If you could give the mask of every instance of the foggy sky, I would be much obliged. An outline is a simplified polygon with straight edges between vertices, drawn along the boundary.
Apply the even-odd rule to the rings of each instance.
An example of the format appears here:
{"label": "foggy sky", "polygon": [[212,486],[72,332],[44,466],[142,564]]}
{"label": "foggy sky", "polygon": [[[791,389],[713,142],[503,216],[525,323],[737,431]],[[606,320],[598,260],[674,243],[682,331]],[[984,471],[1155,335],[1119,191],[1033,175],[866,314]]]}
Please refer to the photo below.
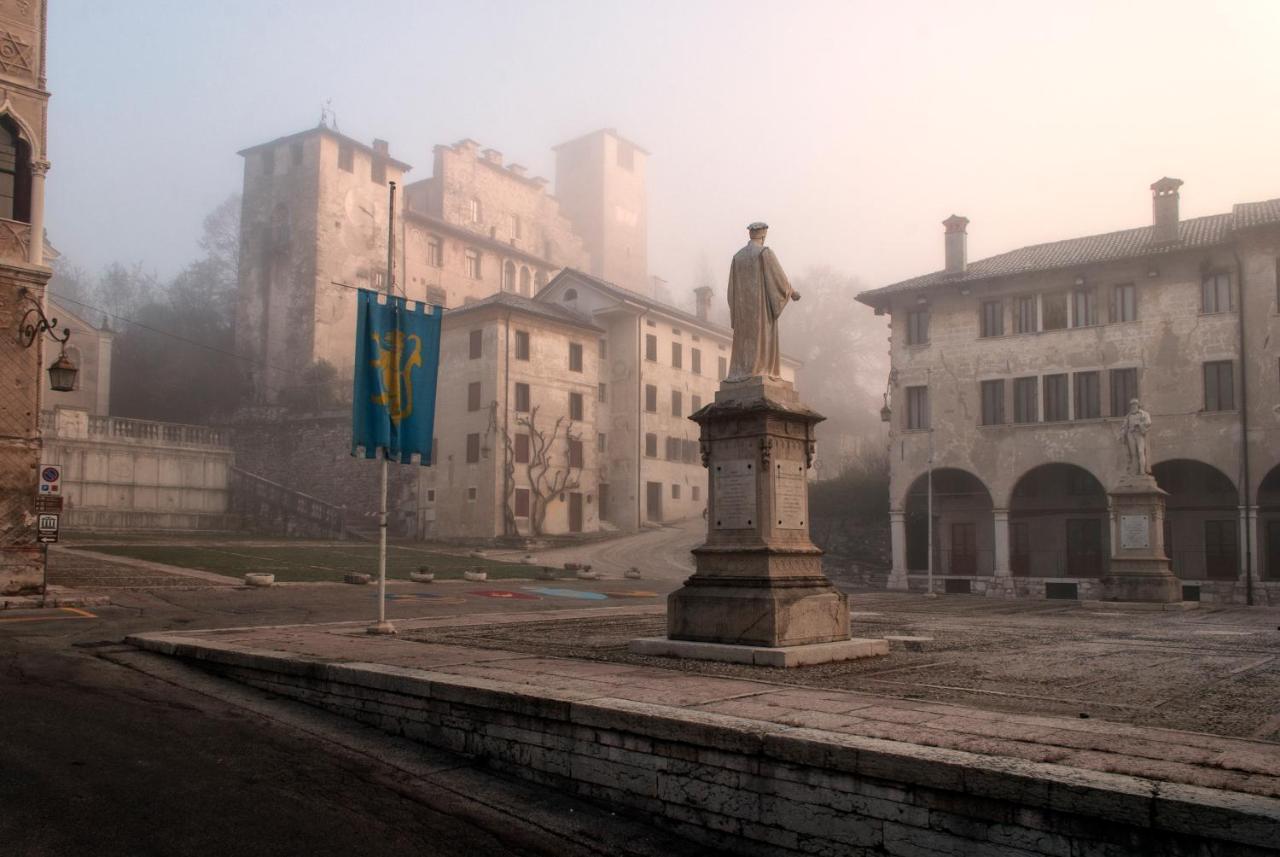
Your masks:
{"label": "foggy sky", "polygon": [[1164,174],[1181,178],[1184,217],[1227,211],[1234,202],[1280,197],[1280,53],[1280,3],[1020,3],[488,2],[212,2],[51,0],[49,25],[50,155],[47,220],[50,238],[63,254],[92,272],[112,261],[139,262],[167,277],[196,255],[202,217],[242,183],[238,149],[316,125],[321,104],[331,98],[342,131],[368,143],[375,135],[391,140],[392,155],[414,165],[410,182],[431,175],[431,146],[471,137],[551,179],[552,145],[599,127],[614,127],[649,150],[650,271],[685,289],[708,258],[718,285],[751,220],[768,220],[771,244],[792,274],[812,265],[833,265],[876,286],[942,267],[942,219],[953,212],[969,216],[971,260],[1030,243],[1148,224],[1151,182]]}

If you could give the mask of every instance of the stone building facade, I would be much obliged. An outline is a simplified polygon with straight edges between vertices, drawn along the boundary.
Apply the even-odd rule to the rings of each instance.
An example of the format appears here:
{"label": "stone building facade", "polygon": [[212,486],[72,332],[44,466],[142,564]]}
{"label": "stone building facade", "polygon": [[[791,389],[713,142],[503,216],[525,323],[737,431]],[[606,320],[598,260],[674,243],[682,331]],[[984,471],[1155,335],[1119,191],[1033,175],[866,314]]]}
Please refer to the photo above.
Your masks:
{"label": "stone building facade", "polygon": [[[967,219],[953,216],[945,222],[945,269],[861,294],[858,299],[891,316],[891,517],[894,588],[921,587],[929,565],[947,590],[1028,596],[1097,597],[1117,538],[1109,494],[1126,467],[1118,430],[1131,399],[1138,398],[1153,420],[1149,438],[1152,474],[1167,495],[1164,531],[1167,554],[1187,598],[1256,603],[1280,601],[1280,200],[1235,205],[1230,213],[1180,220],[1178,179],[1163,179],[1153,185],[1153,222],[1149,226],[1023,248],[975,262],[966,260]],[[932,454],[933,548],[929,556],[927,482]]]}
{"label": "stone building facade", "polygon": [[0,485],[0,595],[39,589],[43,578],[43,560],[36,538],[34,503],[41,452],[39,429],[41,393],[47,381],[44,368],[58,355],[40,335],[29,345],[18,335],[21,325],[32,320],[31,308],[44,305],[46,285],[52,273],[44,258],[44,179],[48,170],[46,128],[48,93],[46,82],[46,2],[0,1],[0,38],[5,43],[0,55],[0,331]]}
{"label": "stone building facade", "polygon": [[[253,390],[258,404],[273,404],[309,362],[325,361],[335,368],[339,378],[350,378],[354,347],[354,288],[383,289],[387,279],[389,182],[398,186],[395,222],[394,282],[398,295],[454,309],[502,292],[531,297],[563,267],[601,267],[618,252],[631,260],[628,275],[647,270],[643,154],[637,146],[629,169],[587,160],[617,158],[617,133],[603,130],[577,140],[570,151],[557,152],[557,192],[574,201],[572,212],[564,211],[559,197],[547,193],[547,182],[470,139],[434,148],[432,177],[406,185],[410,165],[392,157],[386,140],[366,145],[323,125],[245,149],[237,333],[239,351],[254,357]],[[623,227],[598,228],[594,222],[606,209],[626,212]],[[603,179],[621,171],[631,178],[625,183]],[[625,248],[617,252],[619,228],[628,236]],[[628,279],[637,288],[647,288],[646,278]]]}
{"label": "stone building facade", "polygon": [[42,407],[46,412],[60,408],[82,409],[93,416],[106,416],[109,412],[111,384],[112,349],[115,333],[108,326],[99,327],[50,296],[46,302],[51,319],[57,318],[57,328],[69,330],[71,337],[66,347],[66,354],[78,368],[74,388],[70,391],[54,391],[45,377]]}

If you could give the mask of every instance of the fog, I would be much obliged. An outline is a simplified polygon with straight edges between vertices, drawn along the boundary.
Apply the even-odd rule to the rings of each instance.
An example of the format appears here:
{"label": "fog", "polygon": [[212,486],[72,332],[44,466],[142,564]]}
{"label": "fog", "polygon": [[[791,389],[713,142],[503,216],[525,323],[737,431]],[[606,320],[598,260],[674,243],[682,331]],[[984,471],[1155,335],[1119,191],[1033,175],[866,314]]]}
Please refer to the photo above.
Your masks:
{"label": "fog", "polygon": [[941,267],[941,220],[953,211],[970,217],[971,259],[1025,244],[1143,224],[1150,218],[1148,183],[1164,174],[1182,177],[1184,217],[1228,210],[1232,202],[1280,196],[1280,112],[1275,109],[1280,6],[1274,3],[804,3],[564,3],[92,2],[51,3],[49,236],[62,253],[90,271],[120,260],[170,277],[197,254],[202,218],[240,185],[240,148],[312,126],[330,99],[342,131],[363,140],[384,136],[418,180],[431,174],[430,146],[470,136],[551,179],[551,145],[606,125],[650,149],[650,271],[679,287],[694,280],[706,258],[718,283],[750,220],[770,221],[770,242],[789,271],[825,265],[875,286]]}

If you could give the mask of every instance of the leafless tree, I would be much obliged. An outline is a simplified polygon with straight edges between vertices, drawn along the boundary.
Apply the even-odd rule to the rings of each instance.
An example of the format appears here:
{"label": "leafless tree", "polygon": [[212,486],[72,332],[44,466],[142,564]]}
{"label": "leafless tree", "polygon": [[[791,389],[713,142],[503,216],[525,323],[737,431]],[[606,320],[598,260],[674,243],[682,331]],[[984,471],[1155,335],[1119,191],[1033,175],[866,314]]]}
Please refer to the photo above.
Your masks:
{"label": "leafless tree", "polygon": [[502,443],[503,449],[503,533],[507,536],[519,535],[514,513],[515,469],[513,443],[505,423],[498,423],[498,404],[495,399],[490,406],[490,420],[486,433]]}
{"label": "leafless tree", "polygon": [[[573,466],[571,453],[572,443],[581,441],[581,434],[573,432],[570,420],[559,416],[549,431],[537,426],[538,406],[534,406],[527,415],[517,415],[516,424],[528,430],[530,438],[530,451],[527,474],[531,497],[530,526],[532,535],[541,535],[548,504],[556,496],[579,487],[582,474],[581,466]],[[556,460],[554,453],[558,439],[564,443],[563,463]]]}

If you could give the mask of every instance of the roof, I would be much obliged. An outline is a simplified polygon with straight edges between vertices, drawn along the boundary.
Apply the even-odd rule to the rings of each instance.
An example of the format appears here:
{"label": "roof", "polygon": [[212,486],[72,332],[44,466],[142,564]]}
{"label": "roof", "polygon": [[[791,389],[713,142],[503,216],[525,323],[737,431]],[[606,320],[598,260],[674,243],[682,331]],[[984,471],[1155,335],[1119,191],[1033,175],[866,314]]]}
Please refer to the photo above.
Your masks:
{"label": "roof", "polygon": [[487,235],[447,221],[434,215],[424,213],[406,206],[402,214],[408,219],[418,221],[441,231],[447,231],[471,243],[548,268],[556,268],[555,262],[523,249],[519,246],[498,240]]}
{"label": "roof", "polygon": [[[248,147],[237,152],[238,155],[244,156],[248,153],[317,134],[327,135],[341,142],[345,142],[363,151],[372,156],[376,153],[372,147],[345,135],[325,125],[318,126]],[[412,169],[411,165],[388,156],[388,162],[406,172]]]}
{"label": "roof", "polygon": [[733,334],[730,329],[673,306],[611,283],[573,268],[566,267],[551,280],[537,295],[535,299],[540,299],[564,277],[572,277],[621,300],[629,301],[641,305],[646,309],[662,313],[679,319],[688,324],[700,327],[731,339]]}
{"label": "roof", "polygon": [[858,301],[874,306],[893,295],[927,289],[936,286],[966,283],[1043,271],[1048,271],[1220,245],[1228,242],[1237,230],[1280,222],[1280,198],[1267,201],[1234,205],[1232,213],[1187,219],[1179,222],[1178,240],[1169,242],[1156,241],[1154,225],[1030,246],[969,263],[965,271],[957,273],[938,271],[858,294]]}
{"label": "roof", "polygon": [[651,154],[648,150],[631,140],[620,135],[615,128],[601,128],[552,146],[553,151],[572,145],[586,139],[600,135],[607,134],[615,138],[628,144],[643,154],[647,156]]}
{"label": "roof", "polygon": [[447,310],[444,317],[445,321],[456,316],[491,307],[505,308],[515,311],[537,316],[562,323],[599,332],[604,331],[583,315],[556,304],[544,303],[513,293],[501,292],[463,306]]}

